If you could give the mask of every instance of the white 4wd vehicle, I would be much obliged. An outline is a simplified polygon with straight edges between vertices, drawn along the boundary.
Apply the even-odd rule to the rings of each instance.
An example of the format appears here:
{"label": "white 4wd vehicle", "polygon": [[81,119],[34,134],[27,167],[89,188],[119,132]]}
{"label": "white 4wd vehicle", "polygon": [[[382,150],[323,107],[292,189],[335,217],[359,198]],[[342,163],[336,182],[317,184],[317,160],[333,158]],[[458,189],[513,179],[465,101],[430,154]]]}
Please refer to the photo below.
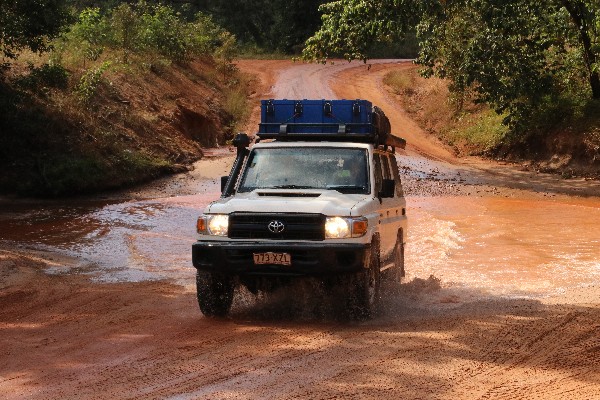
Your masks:
{"label": "white 4wd vehicle", "polygon": [[[385,133],[387,119],[376,107],[372,111],[367,101],[321,101],[303,100],[304,109],[315,103],[327,111],[326,107],[347,109],[349,104],[367,108],[361,118],[367,122],[351,123],[312,122],[315,113],[299,116],[294,110],[295,123],[279,124],[279,132],[265,132],[271,125],[261,126],[258,142],[248,151],[249,138],[240,133],[233,142],[238,148],[238,156],[229,177],[224,177],[222,198],[210,204],[199,218],[197,226],[200,238],[193,246],[193,264],[197,270],[197,293],[200,309],[206,316],[224,316],[231,307],[235,286],[244,284],[251,292],[272,291],[301,277],[314,277],[331,286],[344,285],[348,309],[354,317],[369,317],[376,306],[380,295],[380,282],[383,275],[399,281],[404,274],[404,249],[407,223],[406,206],[393,147],[385,142],[404,147],[404,141]],[[359,124],[366,126],[366,135],[352,136]],[[268,108],[263,101],[263,121],[268,118]],[[275,109],[281,104],[275,100],[271,102]]]}

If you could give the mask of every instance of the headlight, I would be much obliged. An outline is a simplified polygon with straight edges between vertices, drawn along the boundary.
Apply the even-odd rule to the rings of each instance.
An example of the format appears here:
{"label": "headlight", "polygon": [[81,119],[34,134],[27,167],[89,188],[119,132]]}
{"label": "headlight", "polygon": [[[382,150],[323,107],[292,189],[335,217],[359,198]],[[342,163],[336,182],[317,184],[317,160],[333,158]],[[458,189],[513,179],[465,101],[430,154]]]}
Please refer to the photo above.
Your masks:
{"label": "headlight", "polygon": [[198,233],[203,234],[222,236],[227,236],[228,232],[228,215],[222,214],[216,214],[212,215],[208,214],[209,215],[202,215],[198,218],[197,225],[197,229]]}
{"label": "headlight", "polygon": [[363,217],[327,217],[325,225],[325,238],[332,239],[364,236],[367,231],[368,223],[367,219]]}

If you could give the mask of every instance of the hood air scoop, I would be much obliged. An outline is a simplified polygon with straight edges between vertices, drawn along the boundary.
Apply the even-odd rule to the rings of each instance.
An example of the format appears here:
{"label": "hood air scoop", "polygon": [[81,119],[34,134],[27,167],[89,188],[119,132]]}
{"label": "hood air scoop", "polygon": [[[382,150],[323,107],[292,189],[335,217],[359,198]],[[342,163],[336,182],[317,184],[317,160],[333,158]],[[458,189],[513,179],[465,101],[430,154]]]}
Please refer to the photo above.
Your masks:
{"label": "hood air scoop", "polygon": [[321,193],[313,193],[291,192],[258,192],[256,193],[260,196],[281,197],[317,197],[321,196]]}

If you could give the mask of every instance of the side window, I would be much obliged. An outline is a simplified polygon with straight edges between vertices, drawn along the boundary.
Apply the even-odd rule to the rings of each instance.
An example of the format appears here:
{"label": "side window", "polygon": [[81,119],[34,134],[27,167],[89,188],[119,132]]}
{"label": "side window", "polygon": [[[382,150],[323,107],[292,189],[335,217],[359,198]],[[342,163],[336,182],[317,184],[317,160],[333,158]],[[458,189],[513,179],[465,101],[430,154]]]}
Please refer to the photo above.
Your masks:
{"label": "side window", "polygon": [[404,196],[398,167],[395,156],[390,156],[389,159],[393,175],[393,178],[395,182],[396,197],[402,197]]}
{"label": "side window", "polygon": [[381,191],[382,187],[382,176],[381,169],[382,171],[381,164],[381,159],[379,154],[374,154],[373,158],[374,160],[374,165],[375,187],[375,194],[379,193]]}
{"label": "side window", "polygon": [[383,179],[393,179],[391,175],[390,170],[388,159],[388,155],[382,154],[381,157],[382,167],[382,171]]}

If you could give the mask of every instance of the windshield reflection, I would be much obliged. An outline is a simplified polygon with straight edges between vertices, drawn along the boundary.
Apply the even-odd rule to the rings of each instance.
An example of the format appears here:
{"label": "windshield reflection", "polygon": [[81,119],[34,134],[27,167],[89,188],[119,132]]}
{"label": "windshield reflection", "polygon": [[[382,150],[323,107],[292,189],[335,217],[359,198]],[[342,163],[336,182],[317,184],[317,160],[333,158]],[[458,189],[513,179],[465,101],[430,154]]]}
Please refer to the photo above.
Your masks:
{"label": "windshield reflection", "polygon": [[352,193],[369,194],[369,186],[366,149],[352,148],[288,147],[290,148],[265,148],[253,149],[247,161],[245,170],[237,192],[247,192],[257,189],[322,189],[335,190],[345,193]]}

